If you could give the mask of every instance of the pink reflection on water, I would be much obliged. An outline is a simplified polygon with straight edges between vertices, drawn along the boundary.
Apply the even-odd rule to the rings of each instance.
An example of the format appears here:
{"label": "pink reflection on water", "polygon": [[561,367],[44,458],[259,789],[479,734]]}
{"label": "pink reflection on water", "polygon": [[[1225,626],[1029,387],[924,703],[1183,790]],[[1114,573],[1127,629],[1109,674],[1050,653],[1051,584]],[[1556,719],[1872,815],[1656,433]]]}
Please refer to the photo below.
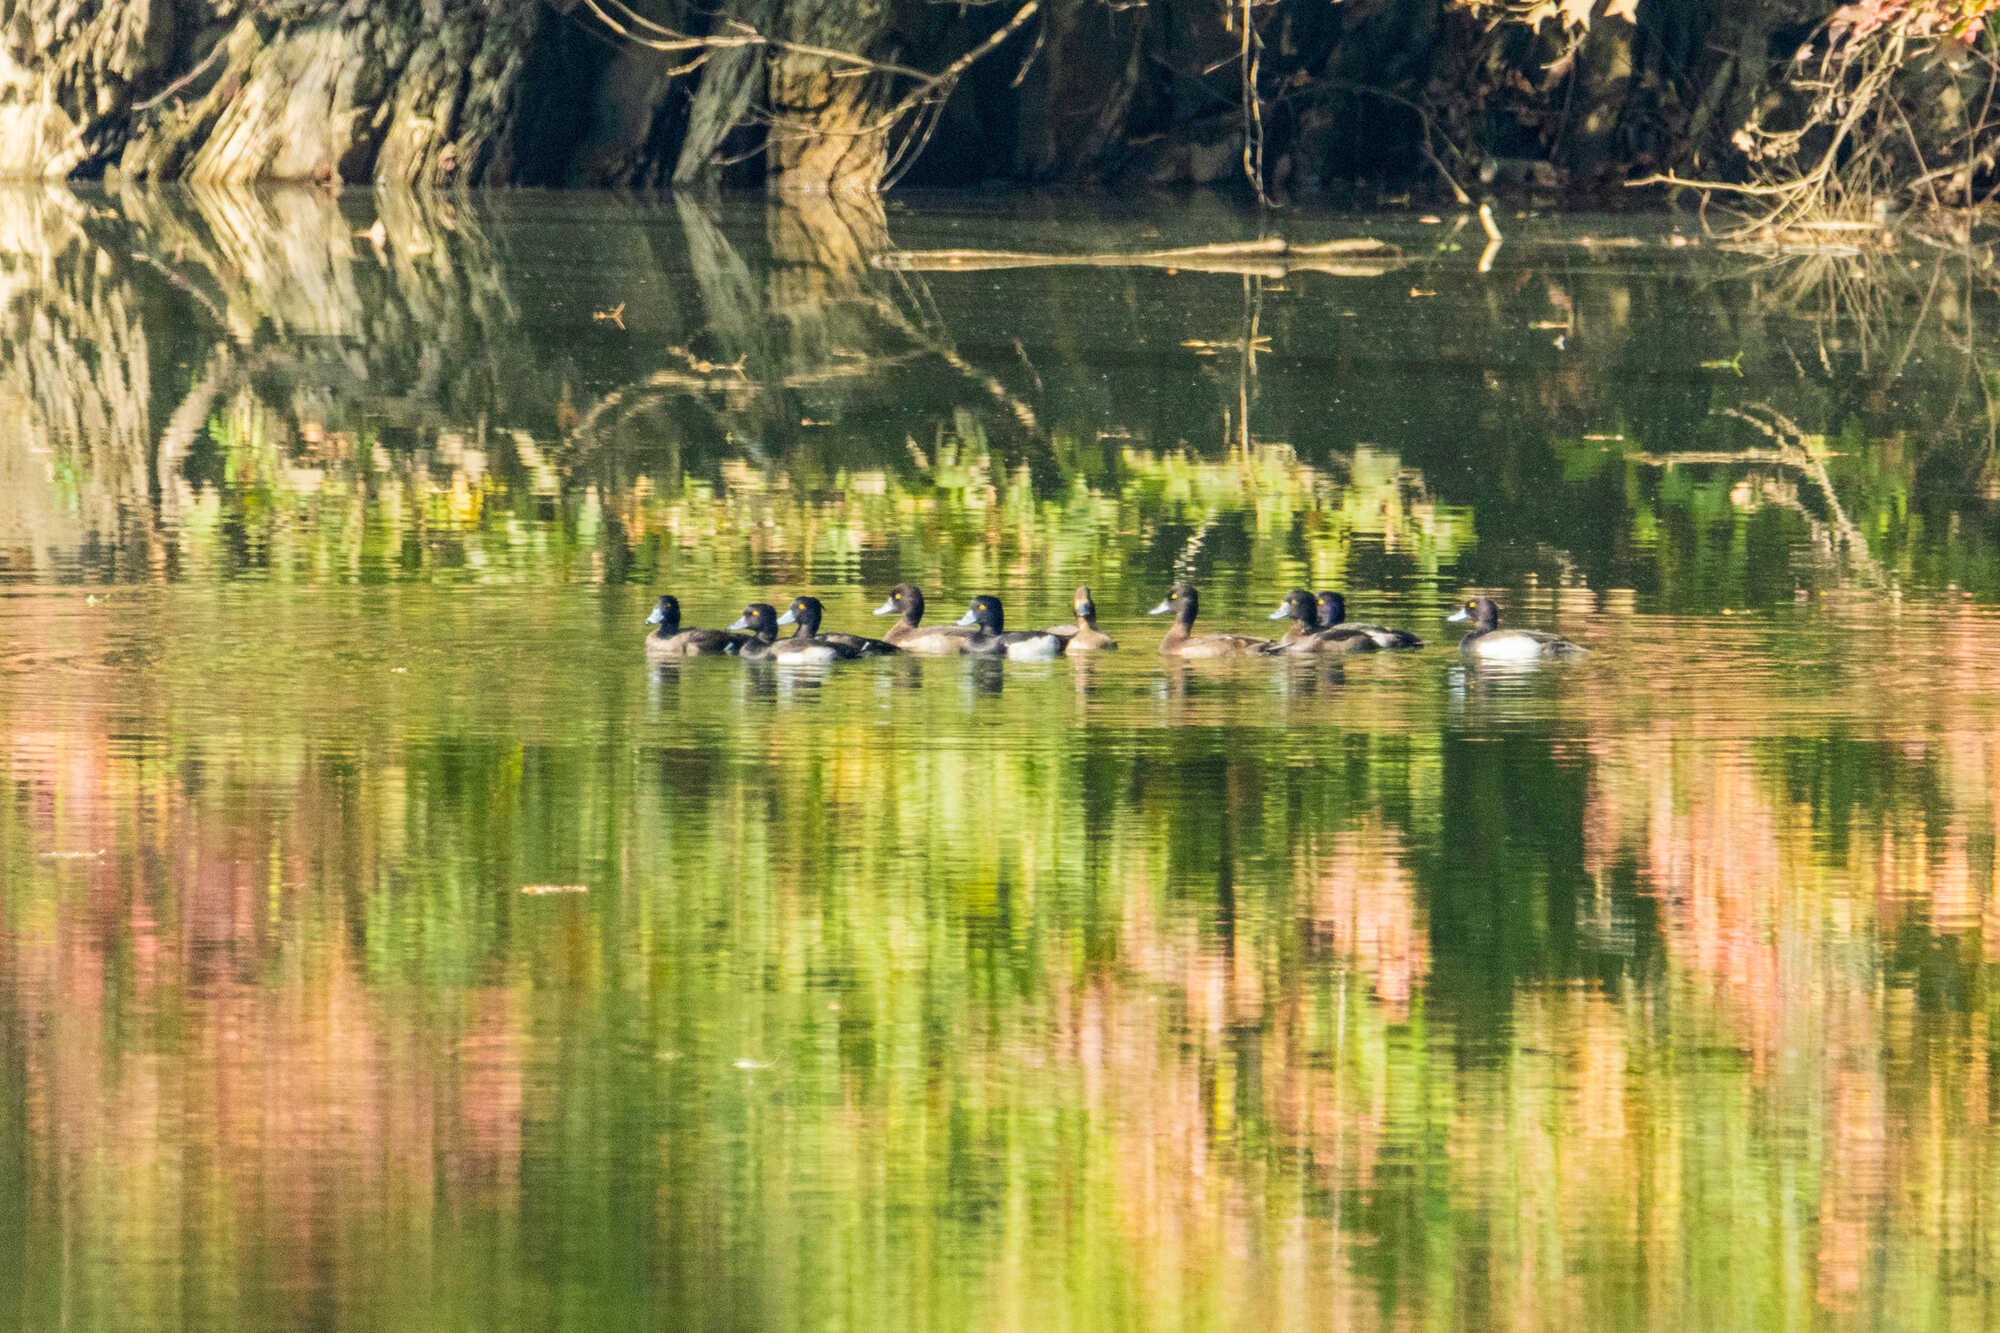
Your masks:
{"label": "pink reflection on water", "polygon": [[1419,904],[1415,883],[1405,864],[1407,855],[1399,834],[1372,818],[1332,835],[1310,839],[1298,869],[1306,881],[1307,931],[1316,944],[1351,961],[1367,979],[1389,1022],[1408,1019],[1412,995],[1428,974],[1430,963],[1428,922]]}

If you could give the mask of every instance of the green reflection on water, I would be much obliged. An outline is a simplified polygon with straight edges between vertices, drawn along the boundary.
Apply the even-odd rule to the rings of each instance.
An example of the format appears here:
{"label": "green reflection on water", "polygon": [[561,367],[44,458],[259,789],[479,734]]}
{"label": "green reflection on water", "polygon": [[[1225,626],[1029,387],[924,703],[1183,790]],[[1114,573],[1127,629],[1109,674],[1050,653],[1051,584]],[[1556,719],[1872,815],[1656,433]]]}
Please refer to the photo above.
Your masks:
{"label": "green reflection on water", "polygon": [[[1942,270],[1855,260],[1867,308],[1814,306],[1814,270],[1659,244],[1596,250],[1554,224],[1510,239],[1489,274],[1410,220],[1373,220],[1407,260],[1375,277],[1032,271],[916,276],[870,265],[881,246],[1151,246],[1244,232],[1234,214],[1087,216],[1025,204],[857,216],[605,199],[0,195],[10,246],[0,384],[14,430],[0,448],[0,914],[0,1273],[0,1317],[27,1326],[1175,1325],[1987,1326],[1995,1253],[1990,1005],[2000,677],[1978,291]],[[923,582],[943,620],[975,589],[1002,592],[1013,624],[1048,624],[1086,581],[1123,653],[1050,665],[885,660],[815,675],[706,660],[649,673],[636,639],[651,594],[672,588],[701,625],[808,588],[851,630],[899,577]],[[1360,611],[1433,638],[1419,655],[1169,667],[1141,613],[1180,569],[1203,580],[1205,623],[1252,631],[1289,586],[1344,586]],[[1466,586],[1497,587],[1513,618],[1589,641],[1588,662],[1545,674],[1465,673],[1438,619]]]}

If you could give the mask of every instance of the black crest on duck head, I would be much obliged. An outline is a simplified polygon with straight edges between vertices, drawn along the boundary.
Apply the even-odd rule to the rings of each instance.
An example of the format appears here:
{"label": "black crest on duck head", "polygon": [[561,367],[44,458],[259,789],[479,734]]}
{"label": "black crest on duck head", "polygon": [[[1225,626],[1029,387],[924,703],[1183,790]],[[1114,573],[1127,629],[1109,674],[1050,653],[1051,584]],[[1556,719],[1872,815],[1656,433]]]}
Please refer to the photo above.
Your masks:
{"label": "black crest on duck head", "polygon": [[780,623],[791,623],[800,626],[808,636],[817,633],[824,609],[818,599],[801,595],[793,599]]}

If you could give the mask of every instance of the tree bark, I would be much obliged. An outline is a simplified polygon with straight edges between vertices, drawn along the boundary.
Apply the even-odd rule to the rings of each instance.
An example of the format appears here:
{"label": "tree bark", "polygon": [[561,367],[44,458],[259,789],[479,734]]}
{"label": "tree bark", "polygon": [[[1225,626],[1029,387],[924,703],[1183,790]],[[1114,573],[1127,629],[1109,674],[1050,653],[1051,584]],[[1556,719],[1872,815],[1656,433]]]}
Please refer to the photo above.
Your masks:
{"label": "tree bark", "polygon": [[[744,120],[764,80],[765,51],[755,48],[742,48],[713,53],[703,69],[690,112],[688,131],[678,153],[672,179],[677,186],[711,178],[718,169],[716,157],[728,135]],[[777,18],[777,0],[738,0],[728,11],[751,29],[768,32]]]}
{"label": "tree bark", "polygon": [[[888,126],[882,123],[890,92],[887,77],[814,55],[782,50],[773,54],[768,66],[767,101],[773,118],[767,148],[771,188],[778,194],[873,193],[888,170]],[[889,15],[884,0],[795,0],[780,13],[777,34],[789,43],[874,56],[886,33]]]}

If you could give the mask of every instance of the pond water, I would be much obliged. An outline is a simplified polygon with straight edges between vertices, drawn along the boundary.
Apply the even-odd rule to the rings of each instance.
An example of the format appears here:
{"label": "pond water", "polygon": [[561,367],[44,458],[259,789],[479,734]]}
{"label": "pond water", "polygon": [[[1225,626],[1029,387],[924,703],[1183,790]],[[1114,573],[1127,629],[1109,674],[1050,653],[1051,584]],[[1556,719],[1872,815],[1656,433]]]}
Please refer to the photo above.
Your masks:
{"label": "pond water", "polygon": [[[1256,235],[1257,221],[1211,202],[920,201],[869,212],[529,194],[488,198],[44,192],[0,196],[0,1323],[40,1328],[1179,1327],[1990,1327],[2000,1322],[2000,1141],[1995,1094],[2000,818],[2000,357],[1990,276],[1950,252],[1739,254],[1684,219],[1504,219],[1497,253],[1455,219],[1283,214],[1292,240],[1375,236],[1400,256],[1294,272],[1041,267],[938,273],[871,263],[884,249],[1133,250]],[[950,620],[974,591],[1003,596],[1012,626],[1054,624],[1085,583],[1122,652],[1043,665],[896,659],[786,672],[720,659],[649,669],[640,620],[664,590],[701,626],[812,591],[847,630],[907,578]],[[1343,588],[1358,615],[1416,629],[1427,649],[1354,658],[1167,664],[1147,611],[1179,576],[1203,586],[1203,627],[1258,633],[1288,588]],[[1474,592],[1594,653],[1542,671],[1467,670],[1442,617]]]}

